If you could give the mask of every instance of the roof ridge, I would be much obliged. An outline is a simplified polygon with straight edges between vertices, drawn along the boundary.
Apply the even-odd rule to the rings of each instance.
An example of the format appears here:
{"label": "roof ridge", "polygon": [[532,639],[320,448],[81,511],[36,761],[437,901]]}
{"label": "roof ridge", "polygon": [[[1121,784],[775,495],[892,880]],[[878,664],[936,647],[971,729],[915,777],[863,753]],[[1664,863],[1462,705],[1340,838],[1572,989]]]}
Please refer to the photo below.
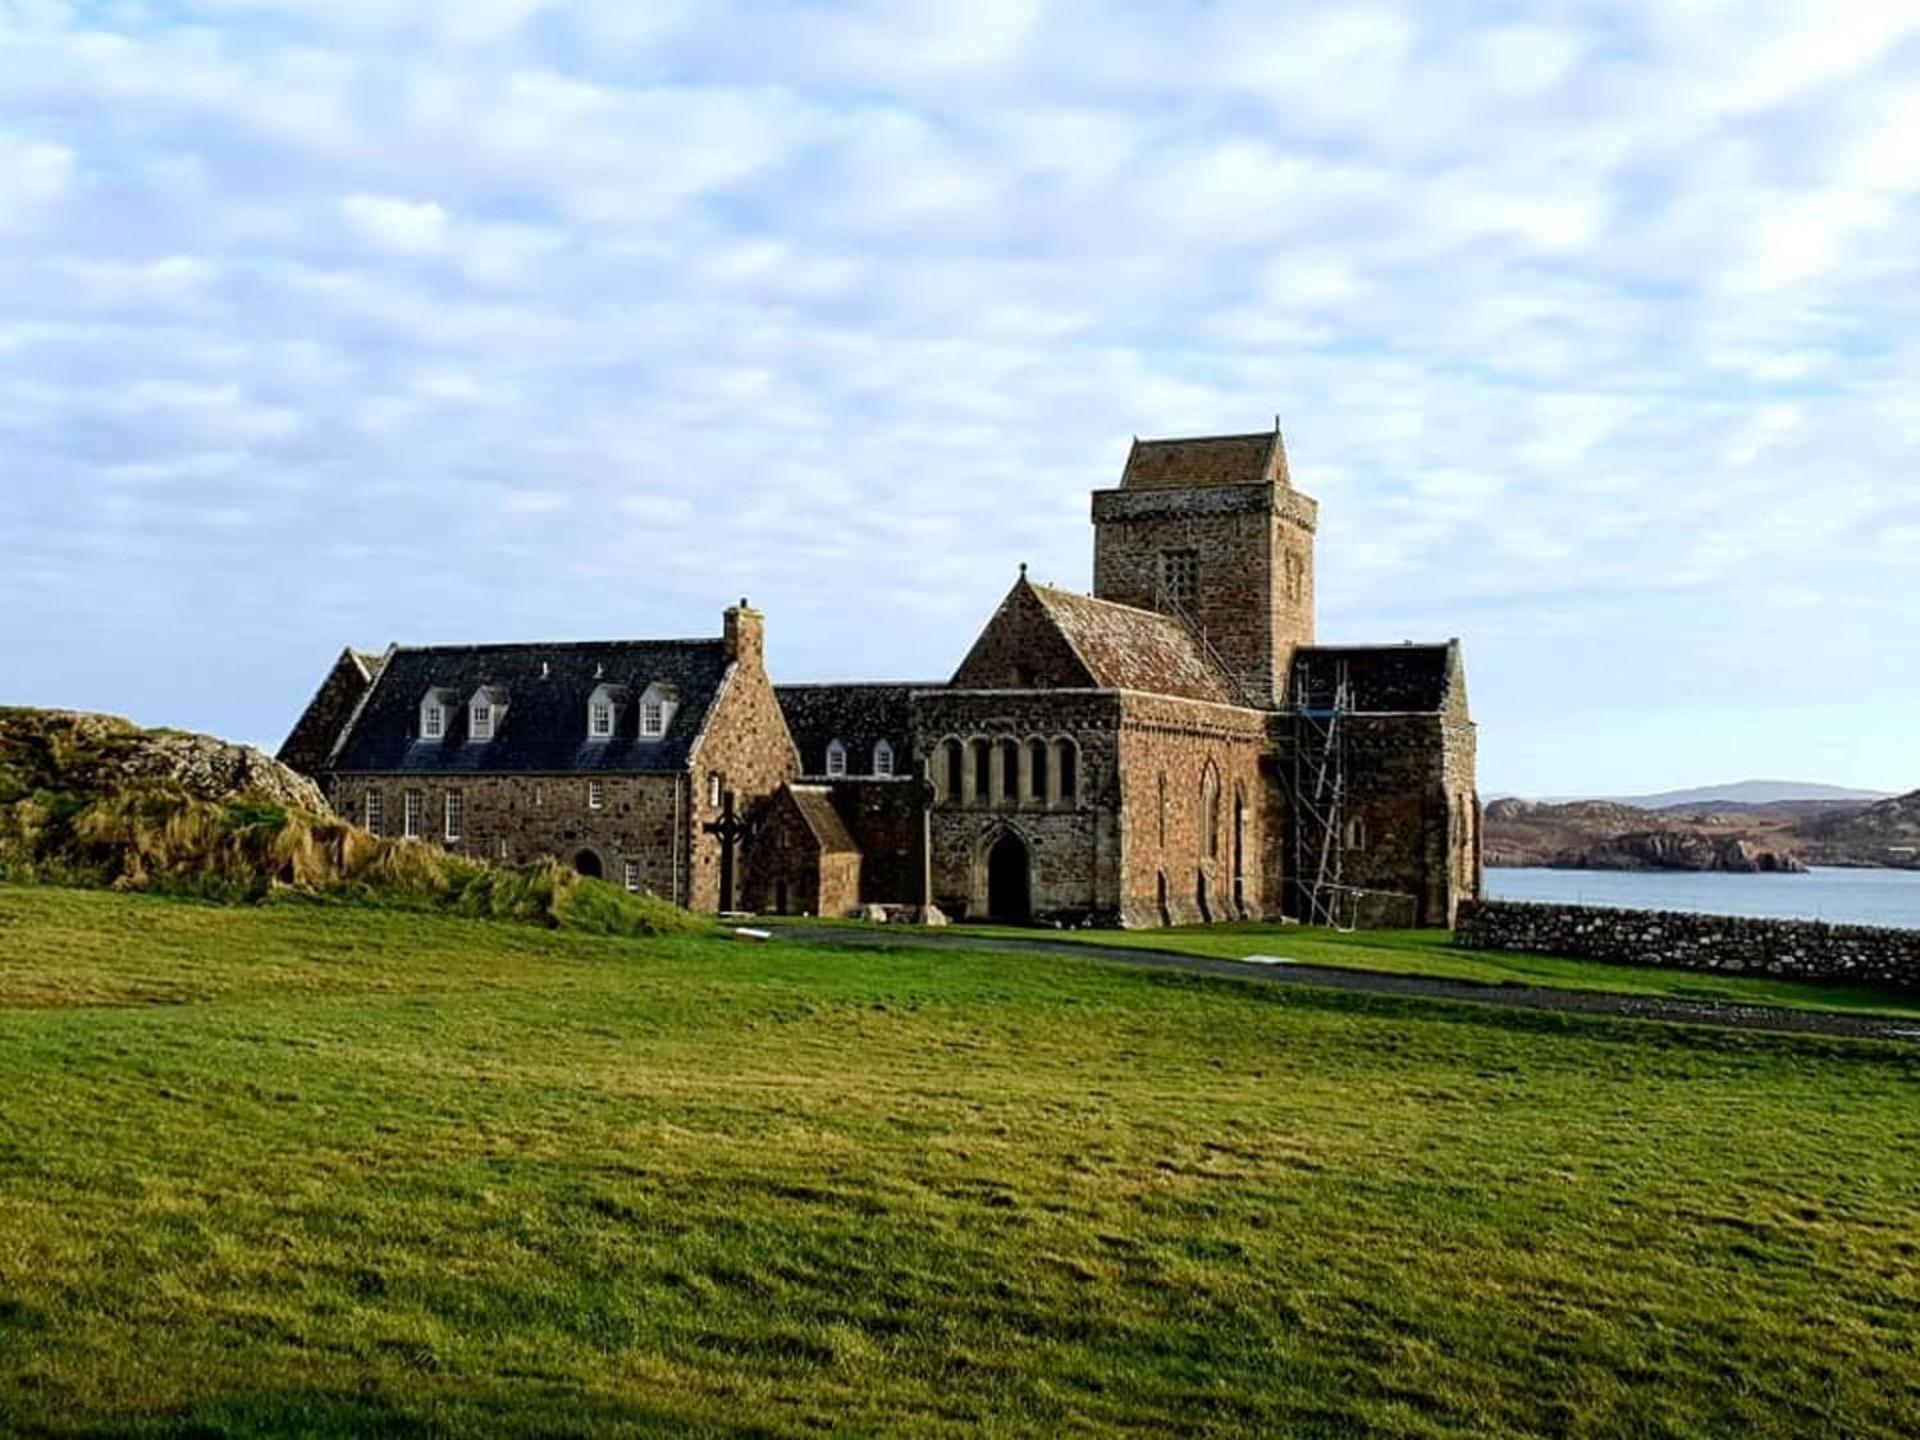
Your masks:
{"label": "roof ridge", "polygon": [[444,644],[411,645],[397,644],[390,647],[389,654],[449,653],[488,650],[579,650],[601,648],[650,646],[655,647],[724,646],[724,637],[705,636],[662,639],[625,639],[605,640],[468,642]]}
{"label": "roof ridge", "polygon": [[1272,430],[1263,431],[1179,436],[1166,436],[1148,439],[1136,439],[1135,444],[1139,446],[1172,445],[1269,439],[1276,432]]}

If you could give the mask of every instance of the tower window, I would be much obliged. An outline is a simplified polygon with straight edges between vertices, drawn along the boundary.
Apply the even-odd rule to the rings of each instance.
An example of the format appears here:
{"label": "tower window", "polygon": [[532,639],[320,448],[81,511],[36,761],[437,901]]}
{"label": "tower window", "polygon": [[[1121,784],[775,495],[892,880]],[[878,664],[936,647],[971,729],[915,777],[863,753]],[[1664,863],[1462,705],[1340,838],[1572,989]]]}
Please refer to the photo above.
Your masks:
{"label": "tower window", "polygon": [[1191,609],[1197,596],[1199,563],[1198,552],[1193,550],[1165,551],[1161,556],[1161,569],[1162,593],[1168,602],[1181,609]]}

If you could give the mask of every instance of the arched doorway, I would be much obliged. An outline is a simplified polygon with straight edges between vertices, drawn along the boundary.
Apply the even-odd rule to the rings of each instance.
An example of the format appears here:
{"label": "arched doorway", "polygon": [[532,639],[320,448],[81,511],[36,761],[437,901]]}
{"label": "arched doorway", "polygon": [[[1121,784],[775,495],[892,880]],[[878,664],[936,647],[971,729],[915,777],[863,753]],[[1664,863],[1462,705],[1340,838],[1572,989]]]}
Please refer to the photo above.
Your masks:
{"label": "arched doorway", "polygon": [[1027,844],[1016,834],[1008,831],[994,843],[987,857],[988,913],[990,918],[1007,923],[1026,923],[1031,917],[1030,859]]}
{"label": "arched doorway", "polygon": [[583,849],[574,857],[574,867],[579,874],[585,877],[597,879],[604,878],[603,864],[597,853],[589,849]]}

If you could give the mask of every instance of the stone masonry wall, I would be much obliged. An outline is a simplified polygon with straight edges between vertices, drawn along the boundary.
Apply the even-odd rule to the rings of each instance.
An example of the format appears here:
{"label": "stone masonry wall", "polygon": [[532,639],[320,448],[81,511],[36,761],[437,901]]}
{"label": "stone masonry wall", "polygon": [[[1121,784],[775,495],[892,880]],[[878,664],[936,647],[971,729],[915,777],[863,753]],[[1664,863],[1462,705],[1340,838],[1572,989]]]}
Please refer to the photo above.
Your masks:
{"label": "stone masonry wall", "polygon": [[[627,863],[635,865],[637,887],[671,899],[686,899],[682,843],[688,799],[682,777],[671,775],[611,775],[599,778],[601,804],[595,809],[588,776],[569,775],[433,776],[337,776],[329,784],[331,804],[345,819],[367,824],[369,791],[381,795],[381,834],[403,836],[408,793],[420,796],[420,838],[455,853],[496,863],[527,864],[548,857],[573,866],[584,853],[593,855],[609,882],[625,884]],[[446,838],[446,805],[449,792],[461,796],[462,823],[459,839]]]}
{"label": "stone masonry wall", "polygon": [[1537,953],[1652,967],[1762,975],[1811,981],[1864,983],[1920,995],[1920,931],[1593,907],[1476,901],[1461,905],[1454,940],[1464,948]]}
{"label": "stone masonry wall", "polygon": [[[1270,822],[1269,789],[1259,764],[1266,747],[1267,717],[1262,713],[1158,697],[1126,695],[1119,743],[1123,781],[1121,818],[1121,920],[1129,929],[1261,917],[1267,914],[1266,835]],[[1206,800],[1210,777],[1218,786],[1214,836],[1209,839]]]}
{"label": "stone masonry wall", "polygon": [[[1121,700],[1111,691],[944,691],[919,692],[913,699],[917,747],[932,763],[938,797],[931,818],[934,902],[957,920],[986,914],[988,897],[988,853],[998,837],[1010,831],[1027,843],[1031,858],[1032,911],[1037,920],[1117,922],[1119,911],[1116,742]],[[1036,739],[1050,748],[1045,794],[1032,794],[1031,746]],[[958,741],[963,748],[962,787],[956,795],[944,774],[947,741]],[[1076,783],[1071,794],[1063,794],[1056,748],[1060,743],[1073,746]],[[985,747],[986,770],[980,771],[978,744]],[[977,779],[984,772],[986,792],[980,795]]]}
{"label": "stone masonry wall", "polygon": [[[735,648],[735,663],[723,685],[707,727],[690,760],[692,802],[687,843],[691,856],[687,903],[694,909],[710,912],[719,909],[721,842],[704,828],[722,817],[725,792],[734,791],[738,810],[750,818],[781,786],[799,775],[799,758],[773,687],[764,671],[761,620],[755,611],[738,609],[727,612],[728,643]],[[744,853],[736,855],[736,886],[743,880]]]}
{"label": "stone masonry wall", "polygon": [[1294,647],[1314,641],[1314,528],[1317,521],[1312,500],[1283,486],[1256,485],[1095,493],[1095,596],[1144,609],[1165,609],[1161,595],[1163,554],[1188,551],[1197,555],[1198,575],[1190,616],[1256,704],[1275,704],[1283,696]]}

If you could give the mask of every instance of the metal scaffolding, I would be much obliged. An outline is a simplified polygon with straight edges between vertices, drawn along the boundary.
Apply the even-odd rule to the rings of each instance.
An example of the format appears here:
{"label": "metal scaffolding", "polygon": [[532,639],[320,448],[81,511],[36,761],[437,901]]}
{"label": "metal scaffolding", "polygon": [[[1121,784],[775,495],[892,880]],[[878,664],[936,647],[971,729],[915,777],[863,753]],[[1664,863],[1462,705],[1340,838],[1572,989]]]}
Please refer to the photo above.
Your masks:
{"label": "metal scaffolding", "polygon": [[1357,895],[1343,883],[1344,838],[1347,774],[1344,718],[1352,709],[1352,692],[1346,662],[1338,663],[1330,691],[1314,692],[1305,660],[1295,664],[1292,808],[1294,847],[1292,874],[1298,917],[1304,923],[1353,930]]}

